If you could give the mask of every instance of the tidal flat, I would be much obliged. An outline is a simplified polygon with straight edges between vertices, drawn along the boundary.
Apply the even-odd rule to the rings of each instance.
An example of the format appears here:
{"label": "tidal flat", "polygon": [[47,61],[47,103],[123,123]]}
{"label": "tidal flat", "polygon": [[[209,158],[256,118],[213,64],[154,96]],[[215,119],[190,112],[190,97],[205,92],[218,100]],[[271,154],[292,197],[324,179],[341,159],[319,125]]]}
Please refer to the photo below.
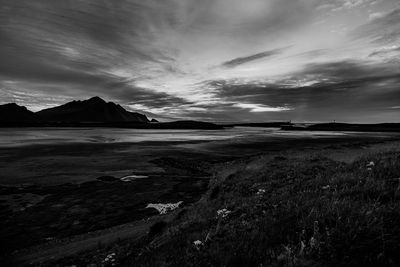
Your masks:
{"label": "tidal flat", "polygon": [[[161,221],[173,224],[180,220],[209,194],[215,194],[215,198],[220,198],[215,185],[217,177],[236,175],[240,168],[242,177],[254,175],[253,171],[260,168],[259,164],[270,164],[266,161],[255,161],[256,157],[275,159],[282,164],[287,163],[288,155],[300,158],[312,155],[343,164],[350,164],[359,158],[376,151],[397,150],[400,137],[396,133],[296,132],[285,132],[274,129],[239,127],[227,130],[209,131],[153,131],[154,141],[149,133],[136,130],[104,129],[77,129],[73,130],[23,129],[9,129],[1,134],[9,138],[0,145],[0,198],[2,253],[4,260],[38,263],[47,263],[56,260],[77,259],[73,256],[91,249],[95,241],[75,247],[68,253],[53,252],[49,247],[74,244],[77,240],[96,240],[103,244],[102,248],[146,236],[154,222]],[[164,218],[154,209],[145,208],[150,203],[176,203],[182,201],[182,205],[172,214],[180,214],[177,219],[169,214]],[[140,225],[141,229],[132,236],[128,224]],[[325,168],[317,160],[312,166],[319,168]],[[83,257],[82,265],[90,263],[91,259]],[[141,179],[120,179],[129,176]],[[109,232],[114,234],[110,240]]]}

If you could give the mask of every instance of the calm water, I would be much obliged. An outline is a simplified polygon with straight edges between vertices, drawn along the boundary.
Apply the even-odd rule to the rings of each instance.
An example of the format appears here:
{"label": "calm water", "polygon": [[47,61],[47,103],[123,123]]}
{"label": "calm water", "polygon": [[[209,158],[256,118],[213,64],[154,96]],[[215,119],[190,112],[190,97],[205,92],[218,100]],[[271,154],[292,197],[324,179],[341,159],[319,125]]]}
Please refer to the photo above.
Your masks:
{"label": "calm water", "polygon": [[281,136],[293,137],[304,136],[322,137],[330,136],[347,135],[346,133],[338,132],[327,132],[281,131],[275,128],[237,127],[221,130],[160,130],[138,129],[97,128],[6,128],[0,129],[0,147],[5,147],[20,146],[36,144],[51,144],[74,143],[120,143],[124,142],[135,143],[151,141],[154,142],[167,142],[210,141],[226,140],[234,138],[249,138]]}
{"label": "calm water", "polygon": [[[347,139],[348,136],[356,137],[371,136],[386,136],[391,134],[371,133],[315,132],[297,131],[282,131],[278,129],[243,127],[236,127],[223,130],[159,130],[99,128],[0,128],[0,184],[23,184],[27,183],[48,184],[61,184],[67,182],[78,183],[93,180],[100,176],[109,175],[120,178],[129,175],[145,175],[164,171],[151,161],[160,157],[188,157],[195,161],[203,158],[219,160],[226,157],[250,155],[274,149],[285,148],[285,143],[290,139],[296,140],[301,144],[304,139],[320,139],[334,137]],[[79,144],[85,144],[81,150]]]}

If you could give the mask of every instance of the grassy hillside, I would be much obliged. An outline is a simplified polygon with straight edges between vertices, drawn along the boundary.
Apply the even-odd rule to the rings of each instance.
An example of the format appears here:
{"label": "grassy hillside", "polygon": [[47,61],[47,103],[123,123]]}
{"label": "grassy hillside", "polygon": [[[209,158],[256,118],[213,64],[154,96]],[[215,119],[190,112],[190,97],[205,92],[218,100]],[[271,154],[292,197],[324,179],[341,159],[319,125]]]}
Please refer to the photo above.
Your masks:
{"label": "grassy hillside", "polygon": [[95,266],[361,266],[400,266],[400,178],[400,151],[398,147],[394,147],[384,151],[366,152],[358,159],[349,163],[343,163],[333,151],[282,153],[271,155],[261,155],[224,164],[216,168],[216,172],[207,192],[199,202],[191,206],[187,206],[153,224],[147,236],[142,239],[120,242],[108,247],[99,246],[97,250],[59,261],[58,265]]}
{"label": "grassy hillside", "polygon": [[[196,206],[178,219],[145,249],[138,249],[122,263],[126,266],[203,266],[276,266],[366,265],[397,266],[400,262],[400,188],[400,152],[386,152],[366,156],[351,164],[340,163],[318,156],[276,157],[271,160],[261,158],[245,163],[243,168],[236,173],[217,179],[205,198]],[[226,216],[216,214],[225,207],[228,211]],[[202,241],[198,245],[194,245],[196,240]]]}

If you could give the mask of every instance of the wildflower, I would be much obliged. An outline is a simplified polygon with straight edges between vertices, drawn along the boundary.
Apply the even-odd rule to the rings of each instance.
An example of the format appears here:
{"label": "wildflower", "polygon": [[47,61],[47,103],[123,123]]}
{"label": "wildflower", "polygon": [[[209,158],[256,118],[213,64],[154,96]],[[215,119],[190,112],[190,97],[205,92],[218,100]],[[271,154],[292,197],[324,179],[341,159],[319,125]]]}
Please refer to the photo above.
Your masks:
{"label": "wildflower", "polygon": [[204,245],[202,241],[198,240],[197,240],[193,242],[195,247],[196,247],[197,250],[200,250],[200,247]]}
{"label": "wildflower", "polygon": [[230,211],[225,208],[223,209],[221,209],[217,211],[217,217],[221,217],[220,216],[223,218],[227,217],[231,212],[232,211]]}
{"label": "wildflower", "polygon": [[365,166],[370,168],[375,166],[375,163],[372,161],[371,161]]}
{"label": "wildflower", "polygon": [[263,195],[266,191],[265,189],[258,189],[258,192],[255,194],[259,195]]}
{"label": "wildflower", "polygon": [[116,253],[112,253],[108,255],[107,255],[105,259],[104,258],[103,262],[110,262],[108,261],[112,262],[115,262],[114,256],[115,258]]}

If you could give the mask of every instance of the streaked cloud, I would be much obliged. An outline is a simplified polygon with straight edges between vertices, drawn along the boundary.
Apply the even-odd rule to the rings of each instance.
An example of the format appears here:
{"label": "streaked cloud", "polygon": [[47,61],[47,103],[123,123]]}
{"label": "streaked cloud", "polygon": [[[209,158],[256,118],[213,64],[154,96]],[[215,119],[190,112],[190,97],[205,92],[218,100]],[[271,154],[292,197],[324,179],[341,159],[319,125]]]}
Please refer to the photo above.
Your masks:
{"label": "streaked cloud", "polygon": [[291,108],[287,107],[272,107],[260,104],[240,103],[236,103],[232,106],[245,109],[249,109],[251,113],[252,112],[278,112],[291,110]]}
{"label": "streaked cloud", "polygon": [[287,48],[277,48],[279,49],[274,49],[272,50],[259,53],[248,56],[243,57],[239,57],[225,62],[221,64],[222,66],[231,68],[247,63],[261,59],[264,59],[281,53]]}
{"label": "streaked cloud", "polygon": [[383,13],[378,17],[367,23],[360,26],[355,29],[353,33],[357,38],[361,38],[368,39],[373,42],[386,45],[391,44],[397,43],[400,39],[400,6],[399,8]]}

